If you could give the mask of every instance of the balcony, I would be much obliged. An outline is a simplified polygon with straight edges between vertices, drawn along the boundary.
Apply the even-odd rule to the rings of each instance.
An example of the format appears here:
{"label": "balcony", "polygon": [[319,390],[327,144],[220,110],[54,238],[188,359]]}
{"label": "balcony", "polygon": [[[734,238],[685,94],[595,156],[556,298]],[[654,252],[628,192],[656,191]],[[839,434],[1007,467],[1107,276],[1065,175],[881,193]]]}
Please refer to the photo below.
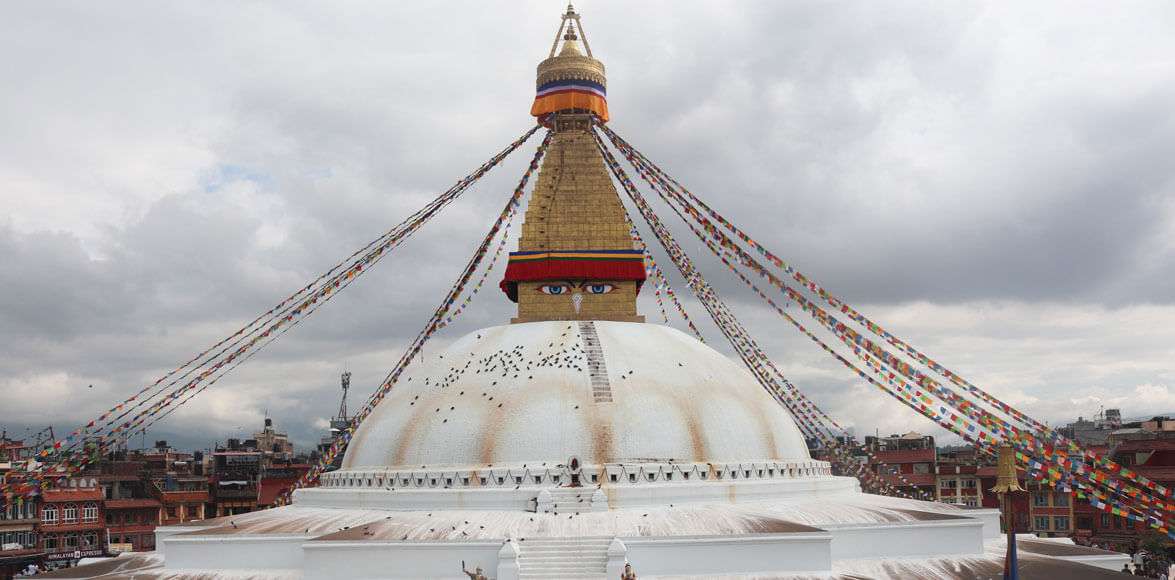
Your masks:
{"label": "balcony", "polygon": [[31,515],[33,516],[13,519],[0,519],[0,532],[9,531],[21,531],[27,527],[39,523],[39,517],[36,515]]}
{"label": "balcony", "polygon": [[15,558],[39,555],[43,553],[35,544],[30,546],[25,546],[15,549],[4,549],[0,545],[0,558]]}
{"label": "balcony", "polygon": [[106,510],[137,508],[157,508],[161,505],[158,500],[146,498],[132,498],[128,499],[113,499],[107,500],[104,502]]}

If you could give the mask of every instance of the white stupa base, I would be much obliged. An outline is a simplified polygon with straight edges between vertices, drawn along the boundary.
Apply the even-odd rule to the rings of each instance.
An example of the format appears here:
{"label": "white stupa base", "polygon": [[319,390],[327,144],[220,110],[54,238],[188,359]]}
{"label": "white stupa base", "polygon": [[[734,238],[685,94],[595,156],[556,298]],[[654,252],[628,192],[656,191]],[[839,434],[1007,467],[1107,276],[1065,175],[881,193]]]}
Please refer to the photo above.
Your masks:
{"label": "white stupa base", "polygon": [[[214,577],[365,578],[466,578],[460,567],[481,568],[489,578],[612,578],[629,562],[642,578],[712,577],[741,578],[832,578],[861,573],[868,577],[901,578],[911,574],[959,570],[957,577],[992,566],[1001,553],[998,511],[862,494],[853,479],[823,476],[806,478],[625,485],[613,489],[577,488],[346,490],[323,488],[300,491],[291,506],[158,530],[159,553],[144,574]],[[1070,546],[1075,552],[1049,556],[1025,552],[1025,557],[1069,560],[1120,569],[1119,555]],[[540,495],[547,496],[547,510],[537,510]],[[611,503],[600,510],[601,494]]]}
{"label": "white stupa base", "polygon": [[[966,510],[943,504],[882,497],[848,490],[819,499],[793,501],[782,494],[777,500],[645,507],[599,511],[547,513],[483,509],[419,511],[324,507],[297,504],[283,508],[158,529],[156,554],[118,558],[118,572],[141,578],[276,578],[319,579],[466,578],[460,567],[481,568],[490,579],[507,580],[526,578],[615,578],[627,562],[644,578],[911,578],[973,578],[998,573],[1004,549],[996,510]],[[1036,571],[1055,571],[1055,578],[1113,578],[1128,556],[1056,542],[1020,537],[1021,558]],[[78,578],[93,575],[94,567],[74,568]],[[301,500],[321,494],[300,494]]]}

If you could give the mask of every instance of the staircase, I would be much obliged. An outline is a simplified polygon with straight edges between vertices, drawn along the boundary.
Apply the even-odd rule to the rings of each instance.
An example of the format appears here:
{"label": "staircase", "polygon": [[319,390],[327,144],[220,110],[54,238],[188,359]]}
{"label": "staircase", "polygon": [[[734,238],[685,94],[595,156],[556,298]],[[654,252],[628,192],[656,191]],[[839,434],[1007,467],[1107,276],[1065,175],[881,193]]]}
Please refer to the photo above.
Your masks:
{"label": "staircase", "polygon": [[588,537],[586,538],[530,538],[517,543],[519,550],[519,579],[605,578],[607,571],[607,549],[613,538],[607,537]]}
{"label": "staircase", "polygon": [[598,489],[594,487],[582,487],[570,488],[545,488],[536,499],[536,512],[545,513],[564,514],[568,515],[589,513],[595,511],[607,511],[607,504],[605,499],[598,504],[593,505],[592,499]]}
{"label": "staircase", "polygon": [[594,403],[609,403],[613,402],[612,392],[602,349],[593,321],[580,321],[579,329],[588,368]]}

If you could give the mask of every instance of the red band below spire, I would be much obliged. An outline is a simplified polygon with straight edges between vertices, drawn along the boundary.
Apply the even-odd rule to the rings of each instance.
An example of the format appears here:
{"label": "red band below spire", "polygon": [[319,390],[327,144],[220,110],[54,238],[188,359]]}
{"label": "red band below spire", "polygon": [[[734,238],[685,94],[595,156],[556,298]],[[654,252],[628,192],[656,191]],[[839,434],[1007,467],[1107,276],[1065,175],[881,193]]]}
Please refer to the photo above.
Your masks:
{"label": "red band below spire", "polygon": [[646,276],[642,250],[588,250],[584,251],[532,251],[511,253],[505,276],[499,286],[513,302],[517,302],[517,283],[550,280],[565,280],[636,281],[638,294]]}

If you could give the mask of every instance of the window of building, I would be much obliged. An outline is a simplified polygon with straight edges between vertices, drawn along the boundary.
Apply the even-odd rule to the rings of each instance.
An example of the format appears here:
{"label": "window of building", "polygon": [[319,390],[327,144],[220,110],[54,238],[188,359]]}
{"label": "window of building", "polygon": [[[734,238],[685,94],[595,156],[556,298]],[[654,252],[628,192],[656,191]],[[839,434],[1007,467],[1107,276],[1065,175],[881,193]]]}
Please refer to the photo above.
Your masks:
{"label": "window of building", "polygon": [[1036,516],[1034,519],[1034,529],[1040,531],[1045,531],[1049,530],[1050,517],[1046,516]]}
{"label": "window of building", "polygon": [[43,536],[42,541],[43,549],[47,551],[55,550],[58,546],[58,537],[53,534],[48,534]]}
{"label": "window of building", "polygon": [[1070,504],[1070,497],[1068,493],[1064,492],[1059,492],[1054,494],[1054,506],[1061,507],[1068,507]]}
{"label": "window of building", "polygon": [[973,489],[977,488],[977,480],[973,479],[963,479],[962,482],[962,487],[966,489]]}
{"label": "window of building", "polygon": [[88,532],[83,535],[82,540],[82,544],[84,548],[92,548],[98,546],[98,537],[96,532]]}
{"label": "window of building", "polygon": [[77,549],[79,542],[79,538],[77,534],[67,534],[62,536],[62,544],[64,548],[69,549]]}
{"label": "window of building", "polygon": [[96,522],[98,519],[98,506],[94,503],[88,503],[84,505],[82,515],[82,521],[87,522]]}
{"label": "window of building", "polygon": [[66,504],[62,511],[62,517],[63,523],[76,523],[78,520],[78,509],[76,504]]}
{"label": "window of building", "polygon": [[946,479],[941,482],[940,485],[943,489],[956,489],[958,486],[958,480],[951,478],[953,479]]}
{"label": "window of building", "polygon": [[1093,526],[1093,520],[1091,516],[1078,516],[1076,520],[1076,525],[1078,529],[1091,530]]}
{"label": "window of building", "polygon": [[58,510],[56,506],[52,505],[46,505],[42,511],[42,522],[46,524],[56,524],[58,520]]}
{"label": "window of building", "polygon": [[1060,531],[1064,531],[1069,529],[1069,517],[1065,516],[1055,516],[1053,519],[1054,529]]}
{"label": "window of building", "polygon": [[1111,519],[1111,515],[1106,513],[1100,514],[1100,528],[1109,528],[1112,526]]}
{"label": "window of building", "polygon": [[930,473],[930,465],[926,463],[917,463],[913,465],[913,472],[917,474],[926,474]]}
{"label": "window of building", "polygon": [[1038,491],[1033,493],[1033,505],[1037,507],[1049,507],[1048,499],[1049,495],[1048,492]]}
{"label": "window of building", "polygon": [[167,507],[167,516],[170,518],[176,518],[177,516],[177,507],[175,506],[171,506]]}

